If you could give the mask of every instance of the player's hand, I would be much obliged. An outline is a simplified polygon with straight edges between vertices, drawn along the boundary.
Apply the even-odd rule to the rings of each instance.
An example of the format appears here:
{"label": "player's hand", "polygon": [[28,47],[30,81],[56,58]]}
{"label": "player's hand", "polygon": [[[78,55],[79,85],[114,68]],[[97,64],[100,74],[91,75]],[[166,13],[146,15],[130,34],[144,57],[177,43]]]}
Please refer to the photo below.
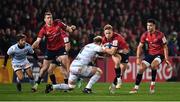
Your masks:
{"label": "player's hand", "polygon": [[76,28],[75,24],[74,26],[73,24],[70,28],[74,31]]}
{"label": "player's hand", "polygon": [[167,65],[167,69],[168,67],[167,71],[170,72],[173,70],[171,63],[170,64],[169,60],[165,60],[165,61]]}
{"label": "player's hand", "polygon": [[168,69],[169,67],[168,71],[171,71],[172,70],[172,66],[168,59],[165,59],[165,63],[166,62]]}
{"label": "player's hand", "polygon": [[122,53],[125,54],[129,53],[129,50],[128,49],[124,49],[123,48]]}
{"label": "player's hand", "polygon": [[141,61],[141,59],[142,58],[138,57],[136,59],[136,64],[139,65],[140,65]]}
{"label": "player's hand", "polygon": [[32,48],[35,49],[39,47],[39,44],[36,42],[35,41],[32,45]]}
{"label": "player's hand", "polygon": [[168,59],[165,59],[166,64],[169,66],[171,66],[171,64]]}

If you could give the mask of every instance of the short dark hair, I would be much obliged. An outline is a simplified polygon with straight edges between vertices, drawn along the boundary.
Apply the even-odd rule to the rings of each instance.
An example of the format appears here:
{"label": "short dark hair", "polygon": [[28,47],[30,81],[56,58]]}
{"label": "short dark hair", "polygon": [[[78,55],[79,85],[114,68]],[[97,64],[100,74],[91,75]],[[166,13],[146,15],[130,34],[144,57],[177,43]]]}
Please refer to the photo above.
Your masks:
{"label": "short dark hair", "polygon": [[109,24],[108,24],[104,26],[104,30],[112,30],[114,28]]}
{"label": "short dark hair", "polygon": [[147,23],[152,23],[156,25],[156,20],[154,19],[149,19],[148,18]]}
{"label": "short dark hair", "polygon": [[51,11],[46,11],[44,15],[44,17],[47,15],[52,15]]}
{"label": "short dark hair", "polygon": [[26,35],[22,34],[18,34],[16,37],[17,41],[19,41],[24,38],[26,38]]}
{"label": "short dark hair", "polygon": [[93,38],[93,42],[100,43],[102,42],[102,37],[101,36],[97,36]]}

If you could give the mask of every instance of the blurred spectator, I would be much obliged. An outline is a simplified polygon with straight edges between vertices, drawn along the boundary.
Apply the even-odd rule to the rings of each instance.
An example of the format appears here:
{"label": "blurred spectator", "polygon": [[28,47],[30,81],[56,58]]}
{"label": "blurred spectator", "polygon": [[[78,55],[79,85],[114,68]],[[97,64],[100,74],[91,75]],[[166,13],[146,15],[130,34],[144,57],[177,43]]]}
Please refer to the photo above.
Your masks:
{"label": "blurred spectator", "polygon": [[[170,33],[174,31],[180,33],[180,2],[177,0],[141,0],[137,1],[133,0],[98,0],[100,1],[94,0],[3,0],[0,4],[0,28],[5,29],[10,27],[15,29],[17,33],[23,33],[27,34],[30,38],[28,39],[30,43],[35,39],[36,35],[35,35],[43,23],[43,16],[46,8],[52,11],[55,18],[59,18],[63,20],[68,24],[73,24],[77,26],[78,30],[79,38],[77,39],[83,39],[78,41],[78,43],[83,43],[77,46],[81,47],[88,42],[92,42],[92,37],[96,36],[97,29],[101,28],[106,24],[110,23],[114,27],[114,31],[119,32],[123,32],[127,38],[131,38],[134,40],[129,40],[127,39],[130,45],[131,51],[133,56],[137,46],[136,42],[138,42],[140,36],[146,29],[145,23],[148,18],[154,18],[158,21],[159,25],[159,29],[166,34],[166,36],[172,35]],[[176,45],[180,45],[178,39]],[[170,43],[174,43],[171,40]],[[179,35],[176,36],[179,38]],[[180,48],[178,47],[177,51]],[[172,40],[174,39],[169,39]]]}
{"label": "blurred spectator", "polygon": [[179,46],[176,44],[178,44],[178,40],[177,36],[178,38],[178,33],[174,31],[168,36],[168,40],[169,54],[171,56],[176,56],[180,54],[179,50]]}
{"label": "blurred spectator", "polygon": [[2,50],[1,48],[2,51],[3,56],[4,54],[4,61],[2,67],[3,68],[5,68],[6,67],[9,56],[7,53],[8,48],[11,46],[11,32],[10,28],[6,28],[5,34],[3,31],[1,38],[2,36],[2,42],[1,40],[2,46]]}

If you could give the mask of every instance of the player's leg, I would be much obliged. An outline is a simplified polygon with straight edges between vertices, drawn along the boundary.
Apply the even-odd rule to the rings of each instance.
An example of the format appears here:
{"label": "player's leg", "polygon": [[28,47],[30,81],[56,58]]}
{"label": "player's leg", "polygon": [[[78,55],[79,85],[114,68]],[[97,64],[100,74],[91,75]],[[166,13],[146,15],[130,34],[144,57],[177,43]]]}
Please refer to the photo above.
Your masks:
{"label": "player's leg", "polygon": [[121,71],[120,78],[121,79],[117,81],[116,89],[117,88],[121,88],[122,82],[122,78],[126,69],[128,68],[128,63],[129,59],[128,61],[129,55],[127,54],[121,54],[123,53],[119,54],[121,56],[120,60],[121,59],[120,63],[121,61],[120,65]]}
{"label": "player's leg", "polygon": [[54,70],[57,66],[57,62],[56,61],[52,61],[52,62],[49,67],[48,70],[48,74],[53,85],[54,84],[58,84],[56,82],[56,78],[54,73],[53,72]]}
{"label": "player's leg", "polygon": [[119,54],[115,54],[117,55],[113,55],[112,58],[113,61],[115,65],[115,68],[114,68],[116,76],[115,75],[114,80],[110,87],[109,86],[110,93],[114,93],[115,91],[115,90],[117,83],[121,83],[121,73],[120,62],[122,58],[121,57]]}
{"label": "player's leg", "polygon": [[16,81],[17,82],[16,85],[18,91],[22,91],[21,83],[23,79],[23,74],[22,69],[18,68],[19,69],[15,70],[16,76],[17,76]]}
{"label": "player's leg", "polygon": [[163,56],[158,55],[160,56],[155,57],[151,64],[152,72],[152,80],[150,84],[150,93],[154,93],[155,91],[155,82],[157,71],[157,70],[163,59]]}
{"label": "player's leg", "polygon": [[70,61],[68,57],[68,55],[62,55],[58,57],[57,60],[62,63],[61,68],[62,68],[61,71],[63,72],[64,76],[64,83],[67,84],[68,84],[69,68],[70,66]]}
{"label": "player's leg", "polygon": [[29,67],[25,69],[26,74],[27,74],[31,85],[34,85],[35,83],[34,77],[32,71],[31,67]]}
{"label": "player's leg", "polygon": [[52,91],[53,90],[67,90],[74,89],[76,86],[76,81],[78,77],[72,73],[70,73],[69,78],[68,84],[64,84],[66,83],[52,85],[49,84],[46,86],[45,93],[48,93]]}
{"label": "player's leg", "polygon": [[32,88],[32,92],[34,89],[34,92],[37,91],[38,86],[40,83],[42,78],[44,77],[45,73],[47,70],[51,62],[51,60],[48,60],[44,59],[43,62],[42,68],[40,70],[39,76],[36,82],[35,83],[35,84]]}
{"label": "player's leg", "polygon": [[121,78],[120,76],[121,80],[119,80],[116,86],[117,90],[119,88],[121,88],[122,84],[122,79],[125,71],[128,67],[128,64],[126,63],[122,63],[120,64],[121,72]]}
{"label": "player's leg", "polygon": [[143,73],[150,65],[150,64],[153,60],[153,57],[150,55],[146,55],[144,59],[143,61],[142,59],[141,65],[140,63],[139,69],[137,74],[134,88],[128,93],[137,93],[138,89],[139,89],[139,85],[140,85],[142,79]]}
{"label": "player's leg", "polygon": [[91,93],[92,91],[92,87],[100,78],[102,73],[103,73],[101,69],[97,67],[91,66],[85,66],[84,69],[83,67],[80,75],[84,77],[91,77],[89,80],[88,84],[86,86],[83,91],[85,93]]}
{"label": "player's leg", "polygon": [[147,65],[143,62],[142,62],[139,68],[138,74],[137,74],[134,88],[128,93],[137,93],[137,92],[139,88],[139,86],[141,82],[144,70],[145,71],[147,67]]}
{"label": "player's leg", "polygon": [[71,89],[68,84],[62,83],[60,84],[47,84],[46,86],[45,93],[48,93],[54,90],[67,90]]}

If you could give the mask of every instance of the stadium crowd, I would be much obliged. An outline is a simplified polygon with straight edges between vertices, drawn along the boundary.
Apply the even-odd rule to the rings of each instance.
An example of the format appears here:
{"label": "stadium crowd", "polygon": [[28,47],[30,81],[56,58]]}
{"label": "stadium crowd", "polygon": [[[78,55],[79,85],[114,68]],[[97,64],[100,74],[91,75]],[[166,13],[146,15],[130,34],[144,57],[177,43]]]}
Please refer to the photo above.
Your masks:
{"label": "stadium crowd", "polygon": [[148,18],[155,18],[158,22],[158,29],[165,33],[168,40],[169,52],[171,56],[180,56],[180,1],[178,0],[2,0],[0,4],[0,46],[1,52],[0,54],[4,55],[9,47],[16,42],[15,40],[15,36],[20,33],[24,33],[28,36],[27,42],[32,44],[36,38],[39,31],[43,23],[43,17],[44,13],[47,9],[53,12],[54,19],[59,19],[68,24],[73,24],[77,26],[77,30],[70,34],[70,38],[72,47],[72,56],[75,56],[82,47],[88,43],[92,42],[93,36],[100,35],[103,30],[103,26],[108,23],[114,27],[114,31],[122,34],[126,39],[129,44],[130,48],[130,55],[135,55],[136,49],[141,35],[146,29],[145,23]]}

